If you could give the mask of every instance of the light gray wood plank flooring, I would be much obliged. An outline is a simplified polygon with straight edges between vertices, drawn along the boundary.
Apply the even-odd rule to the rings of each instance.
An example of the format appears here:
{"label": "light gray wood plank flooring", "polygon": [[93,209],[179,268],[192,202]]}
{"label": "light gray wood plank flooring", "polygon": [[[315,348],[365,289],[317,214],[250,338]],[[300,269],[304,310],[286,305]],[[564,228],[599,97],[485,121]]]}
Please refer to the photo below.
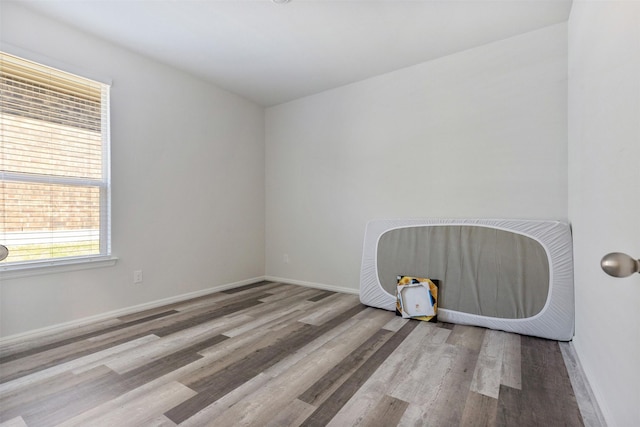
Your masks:
{"label": "light gray wood plank flooring", "polygon": [[[469,326],[422,322],[398,318],[394,313],[362,306],[355,296],[272,282],[261,282],[45,336],[0,347],[0,426],[339,426],[578,426],[595,424],[592,406],[578,403],[572,385],[581,383],[569,377],[560,346],[557,342]],[[577,395],[582,398],[587,395],[581,385]],[[589,408],[584,420],[579,408]],[[575,363],[568,358],[571,372]]]}

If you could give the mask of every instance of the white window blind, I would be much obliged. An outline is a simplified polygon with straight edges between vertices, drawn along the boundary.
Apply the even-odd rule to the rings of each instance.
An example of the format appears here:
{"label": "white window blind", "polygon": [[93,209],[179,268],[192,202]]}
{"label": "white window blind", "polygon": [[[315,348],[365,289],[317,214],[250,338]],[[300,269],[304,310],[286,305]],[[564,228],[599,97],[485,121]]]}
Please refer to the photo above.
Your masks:
{"label": "white window blind", "polygon": [[26,264],[46,260],[63,260],[110,255],[110,205],[109,138],[109,86],[0,52],[0,243],[9,248],[9,255],[0,265]]}

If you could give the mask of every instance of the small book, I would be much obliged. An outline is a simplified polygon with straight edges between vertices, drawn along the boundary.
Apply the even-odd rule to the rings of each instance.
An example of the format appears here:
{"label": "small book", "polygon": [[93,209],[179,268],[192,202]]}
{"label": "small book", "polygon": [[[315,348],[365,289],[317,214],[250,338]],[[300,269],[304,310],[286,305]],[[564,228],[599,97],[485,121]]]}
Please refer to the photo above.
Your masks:
{"label": "small book", "polygon": [[439,280],[432,280],[428,278],[423,278],[408,276],[397,276],[397,291],[396,314],[403,317],[432,322],[437,322],[437,308],[438,288]]}

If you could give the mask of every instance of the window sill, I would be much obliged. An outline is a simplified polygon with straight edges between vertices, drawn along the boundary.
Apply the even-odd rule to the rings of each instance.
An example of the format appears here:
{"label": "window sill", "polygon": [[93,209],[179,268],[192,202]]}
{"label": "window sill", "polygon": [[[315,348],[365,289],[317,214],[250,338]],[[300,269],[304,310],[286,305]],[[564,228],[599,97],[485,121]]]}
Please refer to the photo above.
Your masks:
{"label": "window sill", "polygon": [[85,257],[70,259],[54,260],[19,263],[8,265],[0,265],[0,279],[10,279],[49,274],[66,272],[105,267],[116,265],[118,258],[113,256],[94,256],[92,257]]}

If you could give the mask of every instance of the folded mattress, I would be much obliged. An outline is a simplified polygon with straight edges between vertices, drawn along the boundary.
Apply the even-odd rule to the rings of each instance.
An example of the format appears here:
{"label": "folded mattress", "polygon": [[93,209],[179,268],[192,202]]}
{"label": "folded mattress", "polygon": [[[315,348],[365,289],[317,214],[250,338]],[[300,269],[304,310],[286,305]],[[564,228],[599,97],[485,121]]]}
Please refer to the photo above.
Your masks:
{"label": "folded mattress", "polygon": [[369,222],[366,228],[360,279],[360,299],[363,304],[393,311],[396,307],[397,276],[424,277],[439,280],[438,321],[473,325],[563,341],[571,340],[574,332],[574,308],[572,243],[569,225],[560,221],[531,220],[444,219],[384,219]]}

